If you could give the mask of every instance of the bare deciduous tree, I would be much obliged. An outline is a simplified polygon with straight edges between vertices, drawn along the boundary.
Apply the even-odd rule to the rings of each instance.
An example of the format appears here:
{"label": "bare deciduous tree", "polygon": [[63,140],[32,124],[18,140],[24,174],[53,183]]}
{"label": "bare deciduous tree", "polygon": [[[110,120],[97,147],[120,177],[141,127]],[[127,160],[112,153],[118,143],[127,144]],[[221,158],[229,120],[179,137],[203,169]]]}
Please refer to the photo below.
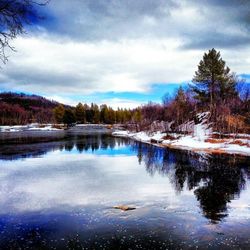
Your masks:
{"label": "bare deciduous tree", "polygon": [[25,33],[25,25],[31,25],[34,19],[41,18],[38,14],[36,10],[36,6],[44,6],[49,2],[44,0],[40,2],[29,0],[1,0],[0,3],[0,59],[3,63],[7,63],[8,58],[5,53],[7,48],[14,50],[14,47],[10,44],[11,40],[15,39],[19,35]]}

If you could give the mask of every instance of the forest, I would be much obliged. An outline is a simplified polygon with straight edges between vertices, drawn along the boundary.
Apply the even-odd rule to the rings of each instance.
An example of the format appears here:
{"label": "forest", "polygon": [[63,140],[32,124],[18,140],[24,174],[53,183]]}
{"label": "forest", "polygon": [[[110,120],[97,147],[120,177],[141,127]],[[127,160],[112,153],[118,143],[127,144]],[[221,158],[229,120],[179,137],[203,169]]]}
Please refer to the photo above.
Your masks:
{"label": "forest", "polygon": [[223,133],[250,133],[250,84],[237,77],[237,74],[232,72],[217,50],[211,48],[203,57],[199,63],[191,83],[186,87],[180,86],[174,94],[166,93],[162,98],[162,103],[154,103],[150,102],[134,109],[119,109],[115,110],[105,104],[99,106],[93,102],[91,105],[80,103],[74,107],[51,101],[39,96],[13,93],[0,93],[0,125],[15,125],[31,123],[63,123],[69,125],[80,123],[122,124],[128,128],[138,131],[144,131],[149,130],[152,123],[159,123],[164,122],[168,124],[166,129],[175,132],[181,132],[181,125],[192,120],[196,121],[198,113],[209,112],[209,122],[215,131]]}

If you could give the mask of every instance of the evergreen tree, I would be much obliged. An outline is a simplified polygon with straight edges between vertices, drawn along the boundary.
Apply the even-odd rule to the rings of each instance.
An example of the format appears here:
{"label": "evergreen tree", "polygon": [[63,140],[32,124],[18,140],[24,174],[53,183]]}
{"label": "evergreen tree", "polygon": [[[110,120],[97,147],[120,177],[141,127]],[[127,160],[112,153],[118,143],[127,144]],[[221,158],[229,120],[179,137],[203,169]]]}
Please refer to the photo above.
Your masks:
{"label": "evergreen tree", "polygon": [[187,99],[184,91],[182,87],[183,86],[180,86],[177,91],[177,93],[175,97],[175,100],[180,106],[184,106],[186,102],[186,98]]}
{"label": "evergreen tree", "polygon": [[63,122],[64,112],[65,114],[65,109],[63,105],[60,105],[56,107],[56,109],[55,107],[53,111],[54,115],[55,118],[58,123],[62,123]]}
{"label": "evergreen tree", "polygon": [[109,111],[108,108],[106,104],[102,105],[101,104],[101,109],[100,116],[101,122],[108,124],[109,122],[109,113],[108,115]]}
{"label": "evergreen tree", "polygon": [[76,122],[74,121],[76,121],[74,112],[70,109],[66,109],[64,113],[63,120],[64,124],[67,124],[68,126],[74,123]]}
{"label": "evergreen tree", "polygon": [[233,97],[237,96],[236,85],[237,82],[234,74],[231,73],[229,67],[227,67],[225,61],[221,57],[220,52],[217,52],[214,48],[208,51],[210,52],[204,54],[203,58],[198,65],[198,69],[195,73],[193,80],[193,84],[191,87],[195,95],[195,97],[201,105],[206,107],[208,104],[212,114],[216,109],[216,105],[223,103]]}
{"label": "evergreen tree", "polygon": [[139,123],[141,122],[142,118],[142,113],[140,108],[137,108],[133,114],[133,118],[134,122]]}
{"label": "evergreen tree", "polygon": [[99,123],[100,123],[100,113],[99,108],[97,104],[93,104],[91,107],[91,108],[93,115],[93,120],[92,122],[96,124]]}
{"label": "evergreen tree", "polygon": [[92,114],[91,107],[89,107],[86,103],[84,106],[86,114],[86,122],[91,123],[92,123],[92,117],[93,119]]}
{"label": "evergreen tree", "polygon": [[108,109],[108,123],[111,124],[117,123],[116,122],[116,117],[115,112],[110,106]]}
{"label": "evergreen tree", "polygon": [[75,109],[75,113],[76,121],[80,123],[85,123],[86,119],[85,117],[86,115],[85,109],[83,105],[81,104],[83,103],[79,103],[76,107]]}

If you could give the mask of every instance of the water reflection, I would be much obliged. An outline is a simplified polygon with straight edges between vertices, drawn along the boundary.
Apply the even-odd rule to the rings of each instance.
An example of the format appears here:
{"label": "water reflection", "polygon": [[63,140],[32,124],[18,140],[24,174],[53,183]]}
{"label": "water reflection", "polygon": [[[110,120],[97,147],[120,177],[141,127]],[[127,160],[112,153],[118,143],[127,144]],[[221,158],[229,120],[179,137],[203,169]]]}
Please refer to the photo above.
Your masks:
{"label": "water reflection", "polygon": [[168,150],[135,142],[133,149],[138,152],[138,158],[139,162],[145,162],[146,170],[153,176],[156,172],[162,175],[167,175],[171,180],[171,182],[177,192],[182,192],[186,184],[187,190],[194,190],[194,193],[197,199],[200,203],[204,216],[209,219],[212,223],[216,223],[220,221],[228,215],[227,204],[233,200],[239,198],[241,190],[245,188],[246,181],[250,179],[250,161],[249,157],[242,157],[233,155],[203,154],[198,154],[193,152],[168,149]]}
{"label": "water reflection", "polygon": [[240,197],[240,192],[246,188],[246,183],[250,178],[250,161],[249,157],[230,156],[220,155],[198,154],[193,152],[170,149],[165,149],[121,138],[114,138],[105,134],[101,134],[91,135],[88,134],[84,135],[76,135],[64,137],[63,139],[47,142],[28,144],[20,144],[22,139],[18,138],[19,144],[2,145],[0,151],[0,159],[5,160],[14,160],[45,155],[49,152],[59,150],[69,152],[76,150],[80,153],[112,149],[116,147],[125,146],[132,152],[136,153],[139,164],[144,164],[147,172],[152,176],[158,174],[169,179],[177,194],[180,194],[186,190],[192,191],[200,205],[203,215],[213,223],[218,223],[229,214],[228,209],[228,205],[231,201]]}
{"label": "water reflection", "polygon": [[33,138],[28,145],[28,137],[18,137],[11,141],[11,143],[3,143],[4,139],[3,137],[0,149],[0,159],[5,160],[17,160],[21,158],[37,157],[42,156],[52,151],[60,150],[61,151],[65,150],[69,152],[76,148],[79,153],[82,153],[88,151],[95,151],[101,149],[112,149],[116,146],[128,145],[129,142],[128,139],[122,138],[114,138],[106,134],[98,133],[100,134],[83,134],[79,135],[75,134],[71,135],[67,135],[63,137],[54,137],[47,141],[43,138],[42,142],[39,142],[40,138]]}

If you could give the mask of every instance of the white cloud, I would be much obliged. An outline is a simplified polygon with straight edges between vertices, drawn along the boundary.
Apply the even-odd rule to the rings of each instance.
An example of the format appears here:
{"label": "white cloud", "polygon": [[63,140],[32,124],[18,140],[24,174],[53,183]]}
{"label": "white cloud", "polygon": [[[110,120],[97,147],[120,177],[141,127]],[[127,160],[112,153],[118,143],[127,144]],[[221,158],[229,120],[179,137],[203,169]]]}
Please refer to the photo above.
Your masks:
{"label": "white cloud", "polygon": [[[106,98],[104,99],[93,100],[93,102],[94,102],[98,105],[106,104],[116,110],[119,108],[123,108],[132,109],[138,107],[144,103],[141,102],[128,99],[118,98],[110,98],[108,99]],[[84,98],[74,98],[66,97],[58,95],[48,95],[44,97],[50,100],[52,100],[68,105],[75,106],[80,102],[85,103],[84,100]],[[89,102],[87,102],[88,106],[92,104]]]}
{"label": "white cloud", "polygon": [[106,104],[116,110],[119,108],[123,108],[132,109],[141,106],[142,102],[130,100],[130,99],[113,98],[109,99],[104,99],[98,102],[99,105],[104,104]]}
{"label": "white cloud", "polygon": [[[71,94],[84,95],[88,95],[99,92],[100,93],[112,91],[117,92],[150,92],[153,83],[177,83],[191,80],[198,63],[202,57],[204,51],[200,50],[183,50],[179,48],[182,42],[175,39],[131,39],[115,41],[80,42],[58,39],[54,37],[42,36],[37,37],[22,37],[17,39],[14,46],[18,48],[18,52],[12,54],[8,63],[0,72],[0,89],[24,91],[35,93],[40,93],[59,101],[64,101],[68,104],[76,104],[75,100],[66,99],[62,97]],[[221,51],[222,56],[231,68],[238,73],[249,73],[250,55],[247,49],[242,48],[235,51],[225,49]],[[121,100],[120,104],[125,104],[128,100]],[[135,102],[130,102],[128,106],[133,107]],[[115,106],[113,99],[110,103]]]}
{"label": "white cloud", "polygon": [[[136,1],[96,0],[78,0],[70,1],[62,0],[60,1],[52,1],[43,10],[47,19],[36,25],[29,32],[29,36],[17,38],[14,45],[18,52],[11,54],[8,64],[0,69],[0,90],[24,91],[41,94],[67,104],[74,105],[78,100],[72,99],[68,96],[84,96],[88,95],[98,96],[98,93],[111,92],[150,92],[153,83],[178,83],[191,80],[204,51],[213,47],[221,51],[222,56],[232,70],[241,73],[250,74],[250,58],[248,14],[247,10],[249,3],[245,2],[239,5],[237,1],[229,1],[215,0],[204,3],[194,0],[187,1],[177,0]],[[109,100],[93,100],[93,102],[101,103],[105,101],[109,102],[111,106],[116,107],[118,103],[131,107],[137,102],[115,98]]]}
{"label": "white cloud", "polygon": [[116,41],[102,41],[93,43],[87,42],[74,42],[66,40],[60,40],[42,37],[23,37],[16,40],[15,47],[18,48],[18,53],[12,54],[9,63],[0,71],[0,87],[18,90],[43,93],[46,95],[52,95],[76,93],[79,94],[90,94],[96,92],[106,92],[110,91],[119,92],[144,92],[149,91],[152,83],[158,83],[179,82],[187,80],[191,78],[196,64],[200,57],[200,53],[196,51],[186,51],[178,50],[178,41],[169,39],[161,39],[145,40],[141,39]]}
{"label": "white cloud", "polygon": [[48,95],[44,96],[44,97],[49,100],[53,100],[58,102],[64,104],[72,106],[76,106],[80,101],[81,103],[81,100],[77,101],[72,99],[68,97],[64,97],[59,95]]}

